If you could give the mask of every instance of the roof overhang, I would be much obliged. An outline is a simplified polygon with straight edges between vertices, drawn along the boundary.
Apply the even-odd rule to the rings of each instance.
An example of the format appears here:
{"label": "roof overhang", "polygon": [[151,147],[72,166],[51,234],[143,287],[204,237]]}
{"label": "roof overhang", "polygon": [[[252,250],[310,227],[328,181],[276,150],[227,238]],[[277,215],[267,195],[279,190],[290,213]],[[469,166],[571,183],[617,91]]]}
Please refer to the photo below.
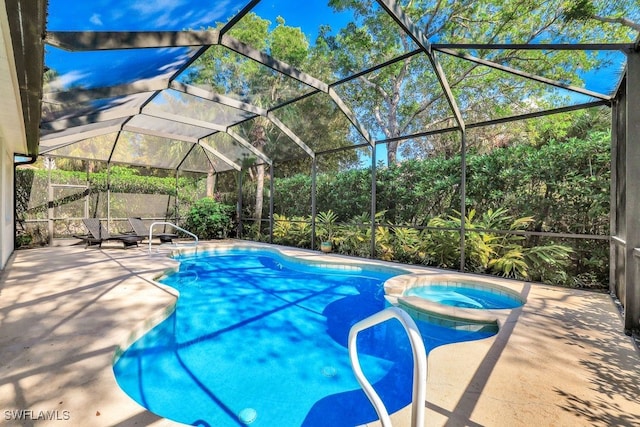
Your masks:
{"label": "roof overhang", "polygon": [[47,0],[2,0],[2,7],[0,11],[0,90],[3,95],[0,99],[0,126],[3,143],[10,152],[32,155],[37,155],[38,151],[41,108],[44,45],[43,38],[46,21]]}

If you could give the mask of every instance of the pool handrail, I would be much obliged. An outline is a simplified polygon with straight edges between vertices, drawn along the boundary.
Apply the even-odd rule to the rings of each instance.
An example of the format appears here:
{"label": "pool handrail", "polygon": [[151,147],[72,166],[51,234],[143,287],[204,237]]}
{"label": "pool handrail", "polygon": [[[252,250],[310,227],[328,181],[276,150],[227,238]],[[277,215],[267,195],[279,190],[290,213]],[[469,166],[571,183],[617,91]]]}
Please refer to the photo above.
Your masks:
{"label": "pool handrail", "polygon": [[198,246],[198,237],[194,234],[184,229],[173,223],[165,221],[160,221],[158,222],[153,222],[149,227],[149,234],[148,238],[149,244],[148,242],[149,247],[148,249],[150,254],[152,251],[152,247],[153,227],[157,225],[167,225],[172,227],[180,231],[193,237],[194,239],[193,246]]}
{"label": "pool handrail", "polygon": [[427,355],[421,335],[414,321],[405,311],[398,307],[389,307],[358,322],[351,327],[348,340],[348,346],[352,367],[356,378],[374,407],[383,427],[392,427],[391,420],[384,404],[377,393],[364,375],[358,359],[357,348],[357,336],[359,332],[391,319],[395,318],[401,323],[408,335],[412,350],[414,363],[413,370],[412,415],[411,427],[422,427],[424,423],[424,415],[426,395],[427,363]]}

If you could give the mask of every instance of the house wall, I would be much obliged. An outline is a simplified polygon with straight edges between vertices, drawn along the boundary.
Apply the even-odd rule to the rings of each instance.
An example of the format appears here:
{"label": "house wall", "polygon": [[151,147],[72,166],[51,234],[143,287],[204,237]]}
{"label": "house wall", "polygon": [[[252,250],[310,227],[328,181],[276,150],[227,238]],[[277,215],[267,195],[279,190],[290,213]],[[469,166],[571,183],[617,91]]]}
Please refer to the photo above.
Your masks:
{"label": "house wall", "polygon": [[0,148],[0,269],[4,268],[14,248],[14,175],[13,171],[14,153],[27,154],[28,150],[21,96],[10,28],[4,0],[0,0],[0,95]]}
{"label": "house wall", "polygon": [[14,213],[13,184],[14,180],[13,169],[13,155],[6,151],[7,146],[2,146],[0,161],[0,250],[0,269],[4,268],[14,248]]}

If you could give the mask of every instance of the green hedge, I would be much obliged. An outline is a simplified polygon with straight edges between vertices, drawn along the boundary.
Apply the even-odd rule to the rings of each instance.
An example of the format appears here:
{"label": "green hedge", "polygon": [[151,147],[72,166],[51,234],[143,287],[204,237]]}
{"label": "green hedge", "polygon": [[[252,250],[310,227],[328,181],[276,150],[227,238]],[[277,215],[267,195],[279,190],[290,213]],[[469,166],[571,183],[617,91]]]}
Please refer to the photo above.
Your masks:
{"label": "green hedge", "polygon": [[[466,207],[482,212],[490,210],[505,209],[509,215],[516,217],[532,216],[536,218],[529,230],[607,235],[609,231],[610,145],[609,135],[605,133],[592,133],[586,140],[572,139],[565,143],[551,142],[539,148],[528,145],[500,148],[487,154],[467,156]],[[460,210],[460,156],[447,159],[406,160],[393,167],[378,168],[377,173],[377,211],[384,212],[382,221],[388,224],[407,225],[425,225],[435,216],[448,215]],[[340,222],[345,222],[364,213],[370,213],[371,175],[370,169],[350,170],[333,175],[319,175],[317,181],[317,211],[334,210]],[[303,217],[310,214],[311,177],[298,175],[291,178],[275,179],[274,212],[287,217]],[[245,204],[251,203],[253,197],[244,197]]]}

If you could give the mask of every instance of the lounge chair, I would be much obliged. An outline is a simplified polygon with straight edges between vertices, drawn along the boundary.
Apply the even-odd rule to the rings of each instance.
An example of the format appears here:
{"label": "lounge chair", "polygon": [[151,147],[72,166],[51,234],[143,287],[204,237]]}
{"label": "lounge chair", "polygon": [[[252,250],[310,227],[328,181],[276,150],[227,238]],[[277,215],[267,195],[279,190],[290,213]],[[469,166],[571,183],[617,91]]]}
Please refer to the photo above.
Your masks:
{"label": "lounge chair", "polygon": [[86,247],[96,244],[101,247],[102,243],[108,241],[118,241],[122,242],[125,248],[132,246],[138,246],[138,243],[143,240],[144,237],[137,236],[132,234],[127,234],[111,235],[108,231],[106,227],[104,227],[98,218],[85,218],[82,220],[89,233],[86,235],[74,235],[75,238],[78,238],[84,241]]}
{"label": "lounge chair", "polygon": [[[141,218],[137,217],[128,218],[130,224],[134,231],[135,235],[145,238],[149,238],[149,229],[144,223]],[[166,233],[153,233],[153,238],[159,238],[161,243],[172,243],[174,239],[178,238],[178,234]]]}

